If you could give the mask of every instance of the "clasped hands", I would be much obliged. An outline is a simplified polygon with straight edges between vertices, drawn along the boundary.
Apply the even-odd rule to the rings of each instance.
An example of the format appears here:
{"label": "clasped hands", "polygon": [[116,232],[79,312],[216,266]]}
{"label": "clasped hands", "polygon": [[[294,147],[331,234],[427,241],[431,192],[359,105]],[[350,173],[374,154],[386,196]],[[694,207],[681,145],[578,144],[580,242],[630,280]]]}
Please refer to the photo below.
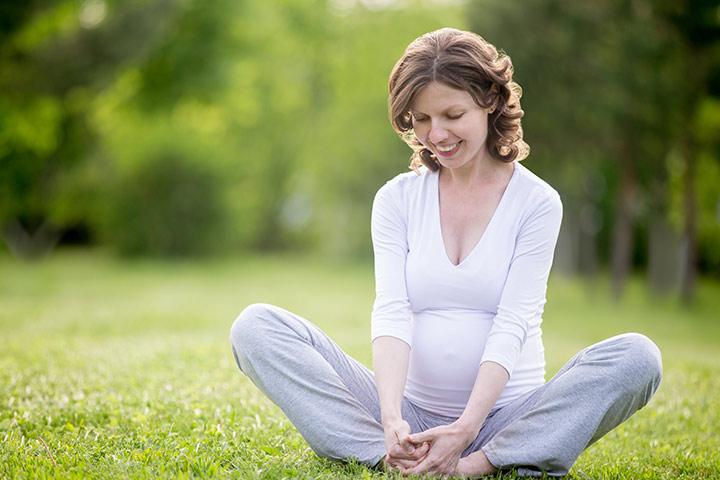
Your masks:
{"label": "clasped hands", "polygon": [[385,459],[386,466],[399,471],[403,475],[427,473],[446,475],[462,475],[466,470],[463,466],[463,460],[459,457],[475,437],[456,423],[435,427],[422,432],[411,434],[409,424],[404,420],[398,420],[385,426],[385,440],[387,455]]}

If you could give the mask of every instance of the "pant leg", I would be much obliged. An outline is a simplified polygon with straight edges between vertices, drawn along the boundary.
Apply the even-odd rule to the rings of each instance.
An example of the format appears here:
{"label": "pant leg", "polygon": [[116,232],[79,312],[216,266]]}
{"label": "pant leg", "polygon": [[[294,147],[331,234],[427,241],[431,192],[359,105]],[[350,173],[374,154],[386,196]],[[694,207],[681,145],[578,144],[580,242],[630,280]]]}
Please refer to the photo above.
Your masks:
{"label": "pant leg", "polygon": [[499,468],[515,467],[520,475],[540,476],[542,471],[553,476],[565,476],[581,452],[647,404],[658,388],[662,377],[662,359],[658,347],[643,334],[629,333],[610,338],[590,346],[576,354],[550,381],[498,410],[487,420],[473,444],[466,450],[466,454],[481,448],[491,463]]}
{"label": "pant leg", "polygon": [[[325,333],[305,319],[281,308],[266,304],[253,304],[243,310],[232,326],[230,339],[237,364],[256,386],[278,405],[316,453],[321,456],[339,460],[354,458],[366,465],[375,465],[385,453],[384,434],[380,419],[379,399],[372,372],[359,362],[343,352]],[[411,426],[413,432],[420,431],[419,421],[413,407],[405,400],[402,406],[403,417]]]}

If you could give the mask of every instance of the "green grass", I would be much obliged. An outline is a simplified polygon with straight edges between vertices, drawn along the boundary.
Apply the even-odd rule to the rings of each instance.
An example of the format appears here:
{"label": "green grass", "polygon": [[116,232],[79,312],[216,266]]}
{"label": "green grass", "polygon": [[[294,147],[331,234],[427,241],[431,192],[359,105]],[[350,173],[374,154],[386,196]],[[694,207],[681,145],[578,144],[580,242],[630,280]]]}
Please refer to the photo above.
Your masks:
{"label": "green grass", "polygon": [[[231,321],[246,304],[262,301],[278,304],[309,318],[330,334],[349,353],[365,363],[370,364],[369,317],[373,293],[372,266],[280,257],[248,258],[202,262],[121,261],[100,252],[63,251],[44,262],[28,265],[0,256],[0,478],[232,477],[237,478],[383,478],[384,474],[372,472],[359,465],[337,463],[316,457],[285,417],[235,367],[227,339]],[[544,329],[549,378],[573,353],[591,343],[622,331],[641,331],[655,340],[663,351],[665,370],[662,386],[649,405],[586,451],[578,460],[569,478],[653,479],[658,478],[720,478],[720,284],[701,283],[697,305],[686,311],[673,301],[648,298],[639,281],[631,283],[627,298],[620,305],[608,301],[604,282],[591,285],[556,277],[551,279]]]}

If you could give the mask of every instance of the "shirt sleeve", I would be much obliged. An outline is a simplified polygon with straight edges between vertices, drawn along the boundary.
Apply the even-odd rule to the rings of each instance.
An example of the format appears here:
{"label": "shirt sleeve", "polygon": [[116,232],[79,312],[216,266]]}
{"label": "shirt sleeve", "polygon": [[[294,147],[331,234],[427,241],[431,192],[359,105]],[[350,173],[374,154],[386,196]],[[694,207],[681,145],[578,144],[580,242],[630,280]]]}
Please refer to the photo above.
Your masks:
{"label": "shirt sleeve", "polygon": [[480,363],[491,361],[498,363],[511,375],[526,340],[530,321],[538,315],[544,307],[546,300],[547,283],[562,218],[562,205],[559,195],[553,189],[539,204],[531,214],[527,216],[520,228],[516,241],[515,249],[500,300]]}
{"label": "shirt sleeve", "polygon": [[374,255],[374,266],[376,295],[372,310],[371,331],[372,340],[381,336],[392,336],[400,339],[412,346],[412,336],[411,313],[406,286],[405,268],[408,249],[406,216],[402,207],[401,192],[397,183],[389,182],[379,189],[373,203],[371,221],[371,231]]}

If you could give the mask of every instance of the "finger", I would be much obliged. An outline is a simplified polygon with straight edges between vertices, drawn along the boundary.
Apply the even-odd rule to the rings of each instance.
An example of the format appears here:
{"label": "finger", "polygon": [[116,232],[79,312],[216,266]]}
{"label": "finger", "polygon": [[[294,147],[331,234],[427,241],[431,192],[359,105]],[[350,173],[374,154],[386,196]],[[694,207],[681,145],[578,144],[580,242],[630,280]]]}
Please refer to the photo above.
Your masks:
{"label": "finger", "polygon": [[415,451],[416,447],[416,445],[409,441],[406,436],[400,443],[400,446],[406,453],[411,454]]}
{"label": "finger", "polygon": [[389,471],[400,473],[404,476],[410,475],[410,473],[417,465],[408,461],[399,461],[401,462],[396,462],[389,467],[388,468]]}
{"label": "finger", "polygon": [[399,443],[399,447],[403,449],[405,454],[404,456],[410,458],[418,458],[426,453],[426,449],[424,449],[420,452],[417,451],[422,448],[427,442],[419,443],[414,443],[410,441],[409,436],[405,436]]}
{"label": "finger", "polygon": [[408,435],[405,438],[410,442],[414,444],[420,444],[426,442],[430,442],[436,438],[436,433],[433,428],[428,430]]}
{"label": "finger", "polygon": [[431,458],[433,459],[427,459],[419,463],[414,467],[407,470],[412,474],[421,474],[426,473],[439,474],[443,474],[447,472],[447,470],[444,463],[439,459]]}
{"label": "finger", "polygon": [[413,467],[407,470],[407,474],[418,474],[433,471],[435,466],[435,459],[427,455],[423,460],[419,462]]}
{"label": "finger", "polygon": [[418,466],[410,468],[399,468],[400,472],[405,476],[410,475],[419,475],[430,474],[434,472],[429,466],[424,467]]}
{"label": "finger", "polygon": [[408,460],[417,461],[423,458],[427,454],[427,450],[422,449],[417,449],[411,454],[406,452],[398,446],[392,447],[388,452],[388,457],[395,459]]}
{"label": "finger", "polygon": [[401,466],[397,464],[397,460],[389,459],[391,458],[386,458],[384,461],[384,465],[386,470],[399,470],[403,468]]}
{"label": "finger", "polygon": [[426,456],[430,449],[430,445],[426,442],[416,448],[412,456],[414,459],[419,460]]}
{"label": "finger", "polygon": [[398,442],[402,448],[406,450],[408,453],[412,452],[416,448],[416,444],[410,440],[410,434],[408,433],[398,438]]}
{"label": "finger", "polygon": [[388,451],[389,455],[394,458],[405,459],[415,459],[415,453],[409,453],[403,448],[398,444],[393,444]]}
{"label": "finger", "polygon": [[416,461],[401,459],[392,459],[388,461],[388,465],[392,466],[394,468],[401,470],[408,470],[417,466],[417,462]]}

